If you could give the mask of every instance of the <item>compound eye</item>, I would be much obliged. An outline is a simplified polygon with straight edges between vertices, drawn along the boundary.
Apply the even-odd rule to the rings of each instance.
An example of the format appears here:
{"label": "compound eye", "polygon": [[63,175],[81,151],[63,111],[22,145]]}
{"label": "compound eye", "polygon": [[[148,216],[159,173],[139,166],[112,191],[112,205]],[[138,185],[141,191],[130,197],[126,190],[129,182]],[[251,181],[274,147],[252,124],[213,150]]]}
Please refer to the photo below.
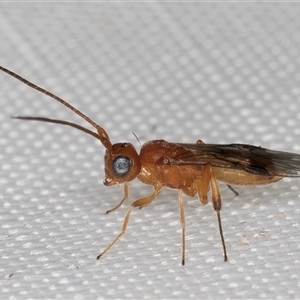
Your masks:
{"label": "compound eye", "polygon": [[130,171],[132,164],[131,160],[128,157],[124,156],[119,156],[113,160],[112,166],[114,174],[118,176],[118,177],[122,177],[124,176]]}

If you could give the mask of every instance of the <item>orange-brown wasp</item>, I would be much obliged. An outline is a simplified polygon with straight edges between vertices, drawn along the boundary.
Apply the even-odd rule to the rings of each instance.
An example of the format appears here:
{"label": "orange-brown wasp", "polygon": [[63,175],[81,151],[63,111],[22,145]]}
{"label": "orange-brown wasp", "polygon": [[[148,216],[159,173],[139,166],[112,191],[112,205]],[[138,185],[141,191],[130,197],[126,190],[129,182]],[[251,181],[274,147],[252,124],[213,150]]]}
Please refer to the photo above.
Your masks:
{"label": "orange-brown wasp", "polygon": [[142,182],[153,186],[153,193],[147,197],[141,198],[133,202],[127,212],[120,232],[116,237],[97,257],[97,260],[110,249],[126,231],[131,212],[136,207],[144,207],[153,201],[164,187],[178,189],[179,208],[182,233],[182,265],[185,265],[185,219],[183,198],[182,193],[192,197],[198,195],[201,204],[208,204],[207,195],[210,189],[214,209],[217,215],[219,229],[224,255],[224,261],[227,261],[227,254],[222,227],[220,213],[222,205],[217,180],[226,183],[231,188],[230,184],[243,185],[260,185],[275,182],[285,177],[300,177],[300,155],[286,152],[274,151],[250,145],[240,144],[229,144],[225,145],[213,144],[204,144],[200,139],[195,143],[188,144],[178,143],[171,143],[164,140],[152,140],[142,146],[139,155],[132,144],[124,142],[112,144],[108,135],[104,129],[84,114],[62,99],[48,91],[32,83],[13,72],[0,66],[1,70],[28,85],[32,88],[51,97],[66,106],[84,119],[96,129],[97,133],[76,124],[67,121],[40,117],[28,117],[24,116],[12,117],[17,119],[41,121],[71,126],[87,133],[100,140],[106,150],[104,158],[105,164],[105,174],[104,185],[109,186],[124,183],[124,196],[119,204],[107,212],[108,213],[119,208],[129,195],[129,182],[136,178]]}

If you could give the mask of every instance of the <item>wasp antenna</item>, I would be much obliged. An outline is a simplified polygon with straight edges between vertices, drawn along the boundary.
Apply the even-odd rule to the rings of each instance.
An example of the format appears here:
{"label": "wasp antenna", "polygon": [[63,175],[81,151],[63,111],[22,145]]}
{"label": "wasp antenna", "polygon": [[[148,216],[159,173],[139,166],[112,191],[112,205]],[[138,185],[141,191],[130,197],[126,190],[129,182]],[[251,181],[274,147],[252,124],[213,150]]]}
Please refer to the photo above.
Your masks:
{"label": "wasp antenna", "polygon": [[101,127],[99,126],[97,129],[97,131],[100,137],[101,137],[101,141],[103,145],[107,150],[111,150],[112,148],[112,143],[111,143],[108,135],[105,130]]}
{"label": "wasp antenna", "polygon": [[72,127],[73,127],[86,133],[94,137],[99,140],[103,143],[103,137],[102,137],[98,134],[84,127],[74,123],[62,120],[55,119],[42,117],[24,116],[11,116],[12,119],[30,120],[33,121],[39,121],[57,124],[66,125]]}
{"label": "wasp antenna", "polygon": [[100,140],[104,147],[108,150],[112,149],[112,145],[111,143],[108,135],[104,129],[83,113],[67,102],[61,98],[52,93],[37,85],[31,82],[19,75],[1,66],[0,65],[0,70],[1,70],[6,73],[27,85],[36,90],[48,96],[61,103],[68,108],[84,119],[94,127],[97,131],[100,137]]}

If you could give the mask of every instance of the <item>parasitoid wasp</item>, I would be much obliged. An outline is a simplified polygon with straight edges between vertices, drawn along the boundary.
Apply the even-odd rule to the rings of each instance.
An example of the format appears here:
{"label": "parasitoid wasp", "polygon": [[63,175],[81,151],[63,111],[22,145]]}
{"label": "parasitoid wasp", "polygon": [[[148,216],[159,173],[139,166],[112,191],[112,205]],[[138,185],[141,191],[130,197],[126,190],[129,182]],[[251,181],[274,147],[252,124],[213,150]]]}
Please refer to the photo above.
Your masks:
{"label": "parasitoid wasp", "polygon": [[129,182],[136,178],[145,184],[153,186],[153,194],[134,201],[126,213],[120,233],[115,238],[96,258],[99,259],[115,244],[126,231],[132,210],[136,207],[143,207],[151,203],[158,195],[162,189],[166,187],[178,190],[179,209],[182,234],[182,265],[185,265],[185,219],[183,193],[192,197],[198,195],[201,204],[208,204],[207,194],[211,189],[211,196],[214,209],[217,215],[218,225],[223,249],[224,261],[228,260],[220,214],[222,206],[219,188],[217,181],[225,183],[234,191],[231,185],[261,185],[275,182],[285,177],[300,177],[300,155],[287,152],[275,151],[255,146],[243,144],[206,144],[200,140],[195,143],[171,143],[164,140],[153,140],[142,145],[139,155],[132,144],[125,142],[112,144],[108,135],[104,129],[80,111],[64,100],[6,68],[0,66],[1,70],[38,91],[45,94],[64,105],[88,122],[96,129],[97,133],[76,124],[67,121],[42,117],[22,116],[11,117],[15,119],[41,121],[65,125],[73,127],[93,136],[100,141],[106,150],[104,158],[105,166],[105,174],[104,185],[109,186],[124,183],[124,196],[118,205],[106,212],[110,213],[120,207],[129,196]]}

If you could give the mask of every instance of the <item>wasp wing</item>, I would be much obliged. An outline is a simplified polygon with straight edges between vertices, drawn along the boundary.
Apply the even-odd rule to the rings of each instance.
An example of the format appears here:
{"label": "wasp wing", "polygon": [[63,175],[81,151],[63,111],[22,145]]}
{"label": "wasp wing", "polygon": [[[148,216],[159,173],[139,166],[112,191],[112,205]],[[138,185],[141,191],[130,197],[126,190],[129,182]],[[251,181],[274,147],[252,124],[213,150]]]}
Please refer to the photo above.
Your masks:
{"label": "wasp wing", "polygon": [[186,150],[181,154],[166,161],[166,164],[173,165],[199,165],[210,164],[215,167],[242,169],[250,173],[268,176],[293,177],[300,177],[300,155],[287,152],[275,151],[255,146],[243,144],[202,144],[177,144]]}

